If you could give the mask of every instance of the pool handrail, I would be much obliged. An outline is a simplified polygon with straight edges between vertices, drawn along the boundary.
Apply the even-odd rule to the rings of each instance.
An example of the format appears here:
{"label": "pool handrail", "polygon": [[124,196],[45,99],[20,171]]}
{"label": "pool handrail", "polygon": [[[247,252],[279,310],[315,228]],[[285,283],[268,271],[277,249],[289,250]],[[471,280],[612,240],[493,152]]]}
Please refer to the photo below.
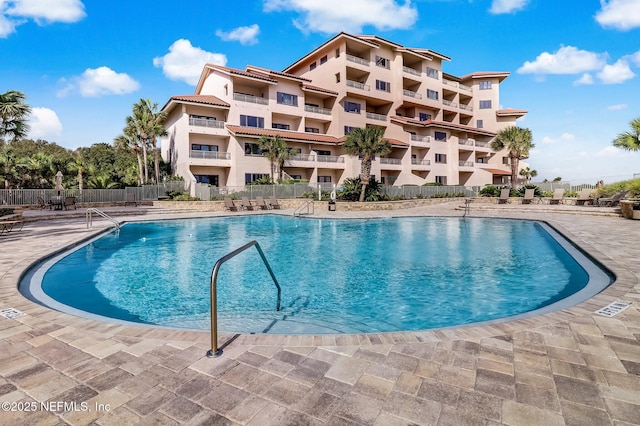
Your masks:
{"label": "pool handrail", "polygon": [[118,221],[113,218],[102,211],[96,208],[88,208],[86,211],[86,215],[87,229],[91,228],[92,226],[92,213],[95,213],[108,220],[115,224],[115,227],[118,232],[120,229],[120,225]]}
{"label": "pool handrail", "polygon": [[280,311],[281,293],[281,288],[258,242],[254,240],[246,244],[220,258],[215,264],[212,272],[210,286],[211,310],[211,349],[206,354],[208,358],[221,356],[223,351],[218,345],[217,312],[217,278],[219,270],[222,264],[254,245],[255,246],[272,279],[277,289],[277,302],[276,311]]}
{"label": "pool handrail", "polygon": [[293,215],[294,217],[298,217],[302,215],[302,210],[306,208],[307,210],[305,214],[310,215],[314,214],[314,200],[312,199],[305,202],[299,206],[294,210]]}

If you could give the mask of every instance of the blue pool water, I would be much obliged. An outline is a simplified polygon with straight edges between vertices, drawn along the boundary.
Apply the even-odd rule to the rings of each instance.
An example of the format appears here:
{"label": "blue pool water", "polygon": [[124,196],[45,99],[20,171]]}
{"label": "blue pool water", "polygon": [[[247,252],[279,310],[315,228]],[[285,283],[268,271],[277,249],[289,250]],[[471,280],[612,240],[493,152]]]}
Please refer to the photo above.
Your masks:
{"label": "blue pool water", "polygon": [[129,321],[191,329],[209,329],[209,284],[213,266],[220,257],[252,240],[260,243],[282,288],[282,311],[276,312],[276,289],[256,250],[251,248],[223,265],[218,280],[219,327],[223,331],[254,333],[352,333],[426,329],[481,322],[529,312],[561,300],[584,288],[590,278],[584,268],[536,221],[428,217],[359,220],[303,219],[271,215],[132,223],[124,225],[119,234],[110,233],[62,257],[46,269],[40,286],[47,296],[65,305],[94,314]]}

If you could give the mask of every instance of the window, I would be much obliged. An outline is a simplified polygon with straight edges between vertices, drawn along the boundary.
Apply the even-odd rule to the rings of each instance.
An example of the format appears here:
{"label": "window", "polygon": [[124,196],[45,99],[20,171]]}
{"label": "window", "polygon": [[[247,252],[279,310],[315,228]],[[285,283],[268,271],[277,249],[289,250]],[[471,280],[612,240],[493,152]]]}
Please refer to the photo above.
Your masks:
{"label": "window", "polygon": [[286,124],[276,123],[272,123],[272,128],[277,129],[286,130],[290,130],[290,125]]}
{"label": "window", "polygon": [[246,173],[245,176],[245,184],[248,184],[256,180],[258,180],[263,178],[267,178],[270,176],[267,174],[257,174]]}
{"label": "window", "polygon": [[245,143],[245,155],[249,155],[262,156],[262,151],[257,143]]}
{"label": "window", "polygon": [[492,88],[492,82],[490,81],[480,81],[479,84],[479,89],[482,90],[488,90]]}
{"label": "window", "polygon": [[357,103],[345,101],[344,104],[344,108],[345,112],[348,112],[360,114],[361,106],[359,103]]}
{"label": "window", "polygon": [[444,132],[436,131],[435,130],[434,135],[435,140],[440,141],[446,141],[447,139],[447,134]]}
{"label": "window", "polygon": [[279,104],[283,104],[293,106],[298,106],[298,97],[299,96],[281,92],[277,92],[277,103]]}
{"label": "window", "polygon": [[435,163],[439,163],[446,164],[446,154],[435,154]]}
{"label": "window", "polygon": [[195,178],[198,183],[208,184],[214,186],[218,187],[219,185],[219,176],[217,175],[194,175]]}
{"label": "window", "polygon": [[483,100],[479,101],[479,108],[482,109],[491,109],[492,107],[492,101],[490,100]]}
{"label": "window", "polygon": [[331,183],[332,176],[318,176],[318,183]]}
{"label": "window", "polygon": [[511,164],[510,163],[510,161],[509,157],[503,157],[502,160],[502,164],[507,165]]}
{"label": "window", "polygon": [[434,100],[438,100],[439,98],[439,93],[436,91],[429,89],[427,89],[427,98]]}
{"label": "window", "polygon": [[245,115],[241,115],[240,118],[240,125],[243,126],[249,127],[264,128],[264,118],[262,117],[249,116]]}
{"label": "window", "polygon": [[191,146],[191,150],[202,151],[218,151],[218,146],[216,145],[206,145],[196,144],[192,144]]}
{"label": "window", "polygon": [[344,126],[344,134],[347,135],[354,129],[357,127],[348,126]]}
{"label": "window", "polygon": [[382,67],[388,69],[390,68],[390,60],[379,56],[376,56],[376,65],[380,67]]}
{"label": "window", "polygon": [[427,76],[435,79],[439,79],[439,71],[436,69],[432,69],[434,68],[427,67],[427,73],[426,71]]}
{"label": "window", "polygon": [[320,63],[321,65],[327,62],[327,55],[323,56],[320,60]]}
{"label": "window", "polygon": [[317,65],[316,62],[314,62],[310,64],[309,69],[309,70],[313,70],[315,69]]}
{"label": "window", "polygon": [[479,157],[478,159],[477,157],[477,163],[481,164],[486,162],[483,160],[486,160],[482,157]]}
{"label": "window", "polygon": [[291,179],[297,180],[301,180],[302,179],[302,175],[290,175]]}
{"label": "window", "polygon": [[447,183],[447,177],[445,176],[435,176],[435,182],[442,185],[446,185]]}
{"label": "window", "polygon": [[426,121],[430,119],[431,119],[431,115],[426,113],[419,113],[419,120],[422,121]]}
{"label": "window", "polygon": [[340,57],[340,50],[338,47],[335,51],[335,56],[336,58]]}
{"label": "window", "polygon": [[390,92],[390,83],[388,82],[383,81],[379,80],[376,80],[376,89],[382,91]]}
{"label": "window", "polygon": [[319,130],[321,129],[317,128],[309,127],[305,127],[305,132],[310,133],[320,133]]}
{"label": "window", "polygon": [[329,156],[331,155],[331,151],[327,150],[314,150],[314,153],[315,151],[317,155],[324,156]]}
{"label": "window", "polygon": [[336,81],[336,83],[340,83],[340,73],[336,73],[335,75]]}
{"label": "window", "polygon": [[483,128],[483,120],[477,120],[476,127],[479,128]]}

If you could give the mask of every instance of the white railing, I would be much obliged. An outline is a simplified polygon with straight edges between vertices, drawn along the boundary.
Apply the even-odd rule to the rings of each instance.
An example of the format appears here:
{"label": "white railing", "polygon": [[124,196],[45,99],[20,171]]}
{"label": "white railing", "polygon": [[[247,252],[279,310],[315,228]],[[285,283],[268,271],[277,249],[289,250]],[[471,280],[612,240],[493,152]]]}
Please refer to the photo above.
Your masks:
{"label": "white railing", "polygon": [[473,111],[473,107],[471,105],[459,104],[459,108],[463,110],[472,111]]}
{"label": "white railing", "polygon": [[314,161],[315,159],[315,155],[311,154],[296,154],[289,158],[289,160],[296,161]]}
{"label": "white railing", "polygon": [[380,163],[383,164],[401,165],[401,161],[400,159],[392,158],[387,158],[381,157],[380,159]]}
{"label": "white railing", "polygon": [[268,99],[251,95],[238,93],[234,93],[233,95],[233,99],[239,101],[258,104],[264,105],[268,105]]}
{"label": "white railing", "polygon": [[350,80],[347,80],[346,83],[347,86],[367,91],[370,91],[370,86],[363,83],[358,82]]}
{"label": "white railing", "polygon": [[458,83],[450,80],[443,79],[442,81],[444,85],[452,86],[454,87],[458,87]]}
{"label": "white railing", "polygon": [[369,112],[366,113],[366,118],[383,121],[385,121],[387,120],[387,116],[385,115]]}
{"label": "white railing", "polygon": [[421,94],[418,93],[410,90],[404,89],[403,90],[403,95],[415,98],[420,99],[422,98]]}
{"label": "white railing", "polygon": [[403,67],[403,71],[410,74],[418,76],[421,76],[421,72],[412,68],[404,66]]}
{"label": "white railing", "polygon": [[331,115],[331,109],[324,108],[307,105],[304,106],[305,111],[315,113],[327,115]]}
{"label": "white railing", "polygon": [[472,92],[472,88],[468,86],[462,84],[458,84],[458,87],[463,90],[467,91]]}
{"label": "white railing", "polygon": [[463,145],[472,146],[474,145],[474,140],[472,139],[459,139],[459,145]]}
{"label": "white railing", "polygon": [[442,102],[444,105],[453,107],[457,107],[459,105],[455,102],[451,101],[444,99],[443,98]]}
{"label": "white railing", "polygon": [[474,167],[474,163],[473,162],[465,161],[459,161],[459,166],[464,167]]}
{"label": "white railing", "polygon": [[209,159],[230,160],[232,155],[228,152],[213,151],[191,150],[190,153],[190,158],[203,159]]}
{"label": "white railing", "polygon": [[430,143],[431,141],[431,137],[429,136],[424,136],[411,134],[411,141],[420,142]]}
{"label": "white railing", "polygon": [[193,117],[189,116],[189,125],[194,126],[206,127],[211,128],[217,128],[221,129],[225,127],[225,122],[217,120],[214,118],[207,118]]}
{"label": "white railing", "polygon": [[344,157],[339,156],[323,155],[317,155],[317,161],[319,162],[340,163],[344,163]]}
{"label": "white railing", "polygon": [[421,160],[412,158],[412,162],[411,160],[412,165],[430,165],[430,160]]}
{"label": "white railing", "polygon": [[476,141],[475,144],[476,147],[481,147],[486,148],[490,147],[490,143],[488,142],[480,141]]}
{"label": "white railing", "polygon": [[346,54],[346,59],[349,61],[362,65],[369,66],[369,60],[364,59],[359,57],[348,54]]}

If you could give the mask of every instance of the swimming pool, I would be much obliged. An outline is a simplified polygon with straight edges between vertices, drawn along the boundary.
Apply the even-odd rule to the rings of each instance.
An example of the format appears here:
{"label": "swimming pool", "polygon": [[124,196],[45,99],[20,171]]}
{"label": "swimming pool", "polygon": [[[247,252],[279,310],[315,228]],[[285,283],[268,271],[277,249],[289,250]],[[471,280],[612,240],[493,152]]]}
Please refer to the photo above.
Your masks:
{"label": "swimming pool", "polygon": [[118,233],[112,232],[44,262],[25,276],[20,287],[22,292],[50,307],[85,316],[97,316],[138,323],[190,329],[209,329],[209,281],[214,263],[223,255],[254,239],[260,243],[282,288],[282,310],[276,313],[276,289],[256,251],[248,250],[222,266],[218,280],[219,329],[230,332],[305,334],[377,332],[430,329],[498,320],[502,318],[538,314],[573,304],[592,296],[611,283],[611,277],[549,227],[541,222],[499,219],[428,217],[380,219],[303,219],[273,215],[128,223]]}

